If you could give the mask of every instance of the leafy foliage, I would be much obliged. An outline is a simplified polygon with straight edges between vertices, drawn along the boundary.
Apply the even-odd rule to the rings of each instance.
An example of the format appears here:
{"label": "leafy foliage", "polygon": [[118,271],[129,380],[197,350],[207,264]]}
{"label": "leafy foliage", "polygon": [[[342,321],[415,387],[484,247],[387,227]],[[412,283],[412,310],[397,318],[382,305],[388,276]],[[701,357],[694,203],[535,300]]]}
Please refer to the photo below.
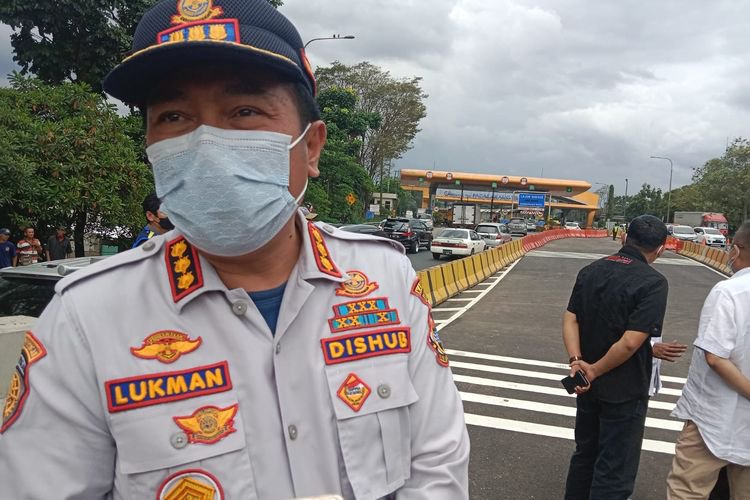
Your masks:
{"label": "leafy foliage", "polygon": [[112,106],[85,84],[69,83],[53,86],[15,74],[11,79],[12,88],[0,88],[0,174],[4,181],[0,186],[0,217],[16,226],[31,224],[39,228],[39,235],[58,225],[73,227],[77,254],[83,255],[83,234],[96,233],[113,237],[131,237],[133,231],[143,224],[140,204],[147,193],[154,188],[149,167],[141,160],[141,146],[126,134],[127,120],[120,117]]}
{"label": "leafy foliage", "polygon": [[33,73],[46,83],[60,83],[65,81],[84,82],[96,91],[101,91],[101,80],[120,60],[123,54],[131,48],[132,35],[143,12],[155,4],[158,0],[105,0],[91,1],[69,0],[25,0],[0,3],[0,20],[13,28],[11,43],[14,50],[14,59],[21,67],[24,73]]}
{"label": "leafy foliage", "polygon": [[380,127],[370,127],[363,132],[359,130],[354,131],[361,140],[361,146],[358,152],[358,161],[372,179],[376,177],[382,165],[399,158],[411,147],[412,140],[420,130],[418,126],[420,120],[426,116],[426,108],[423,102],[427,96],[420,87],[421,78],[403,79],[393,78],[390,73],[368,62],[362,62],[352,67],[335,61],[330,67],[320,68],[316,71],[319,88],[323,91],[330,88],[352,88],[357,97],[356,110],[370,117],[378,115],[380,119]]}
{"label": "leafy foliage", "polygon": [[[318,101],[322,117],[328,128],[328,139],[320,160],[320,178],[311,181],[305,200],[312,203],[321,220],[349,223],[361,221],[372,187],[372,183],[367,173],[357,162],[356,155],[361,146],[361,136],[369,130],[379,125],[379,115],[372,113],[356,112],[357,96],[352,89],[330,87],[319,92]],[[352,205],[346,200],[351,194],[357,199]]]}

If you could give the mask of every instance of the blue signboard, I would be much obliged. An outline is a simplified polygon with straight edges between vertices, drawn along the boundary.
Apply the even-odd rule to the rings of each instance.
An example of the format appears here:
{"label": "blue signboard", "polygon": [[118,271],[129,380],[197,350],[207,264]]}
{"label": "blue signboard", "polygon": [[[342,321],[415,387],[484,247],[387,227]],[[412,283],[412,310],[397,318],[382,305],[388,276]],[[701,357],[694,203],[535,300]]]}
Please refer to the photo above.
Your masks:
{"label": "blue signboard", "polygon": [[518,198],[518,207],[532,207],[543,208],[545,205],[545,199],[546,195],[543,193],[519,193]]}

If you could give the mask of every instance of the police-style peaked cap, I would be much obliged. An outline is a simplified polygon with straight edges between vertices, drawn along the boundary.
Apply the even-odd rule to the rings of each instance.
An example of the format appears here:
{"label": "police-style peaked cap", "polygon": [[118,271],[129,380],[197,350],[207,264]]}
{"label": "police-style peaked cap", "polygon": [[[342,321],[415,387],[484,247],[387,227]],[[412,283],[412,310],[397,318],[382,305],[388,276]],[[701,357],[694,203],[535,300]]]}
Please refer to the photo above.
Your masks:
{"label": "police-style peaked cap", "polygon": [[314,75],[305,54],[301,37],[292,23],[265,0],[163,0],[144,15],[138,25],[134,36],[132,49],[118,65],[104,78],[103,87],[106,92],[128,104],[143,105],[150,90],[158,80],[178,68],[211,64],[225,64],[237,67],[261,66],[290,79],[303,82],[314,96],[316,90]]}

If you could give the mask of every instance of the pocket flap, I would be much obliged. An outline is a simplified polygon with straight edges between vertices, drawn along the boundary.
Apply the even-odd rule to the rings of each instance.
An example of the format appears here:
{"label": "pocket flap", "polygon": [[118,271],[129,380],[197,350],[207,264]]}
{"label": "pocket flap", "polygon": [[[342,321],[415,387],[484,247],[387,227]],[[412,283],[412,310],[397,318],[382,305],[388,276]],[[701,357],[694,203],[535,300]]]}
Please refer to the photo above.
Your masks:
{"label": "pocket flap", "polygon": [[341,420],[410,405],[418,400],[418,396],[411,382],[406,359],[389,360],[384,357],[357,361],[340,365],[326,366],[326,373],[333,404],[337,419]]}
{"label": "pocket flap", "polygon": [[246,444],[243,424],[236,398],[230,393],[208,397],[198,398],[110,415],[112,432],[116,442],[120,471],[126,475],[168,468],[199,461],[242,449]]}

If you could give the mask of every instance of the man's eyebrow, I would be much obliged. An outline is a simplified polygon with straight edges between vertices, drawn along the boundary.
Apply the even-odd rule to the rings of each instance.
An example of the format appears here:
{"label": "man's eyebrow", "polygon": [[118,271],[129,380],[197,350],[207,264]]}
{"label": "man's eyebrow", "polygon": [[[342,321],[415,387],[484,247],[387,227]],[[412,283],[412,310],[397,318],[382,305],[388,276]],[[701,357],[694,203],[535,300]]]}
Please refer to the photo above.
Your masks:
{"label": "man's eyebrow", "polygon": [[239,95],[262,96],[268,93],[268,82],[250,81],[235,81],[226,85],[223,91],[224,94],[229,95]]}
{"label": "man's eyebrow", "polygon": [[161,104],[168,102],[176,101],[184,97],[184,93],[179,88],[160,86],[153,90],[149,95],[147,99],[148,105]]}

